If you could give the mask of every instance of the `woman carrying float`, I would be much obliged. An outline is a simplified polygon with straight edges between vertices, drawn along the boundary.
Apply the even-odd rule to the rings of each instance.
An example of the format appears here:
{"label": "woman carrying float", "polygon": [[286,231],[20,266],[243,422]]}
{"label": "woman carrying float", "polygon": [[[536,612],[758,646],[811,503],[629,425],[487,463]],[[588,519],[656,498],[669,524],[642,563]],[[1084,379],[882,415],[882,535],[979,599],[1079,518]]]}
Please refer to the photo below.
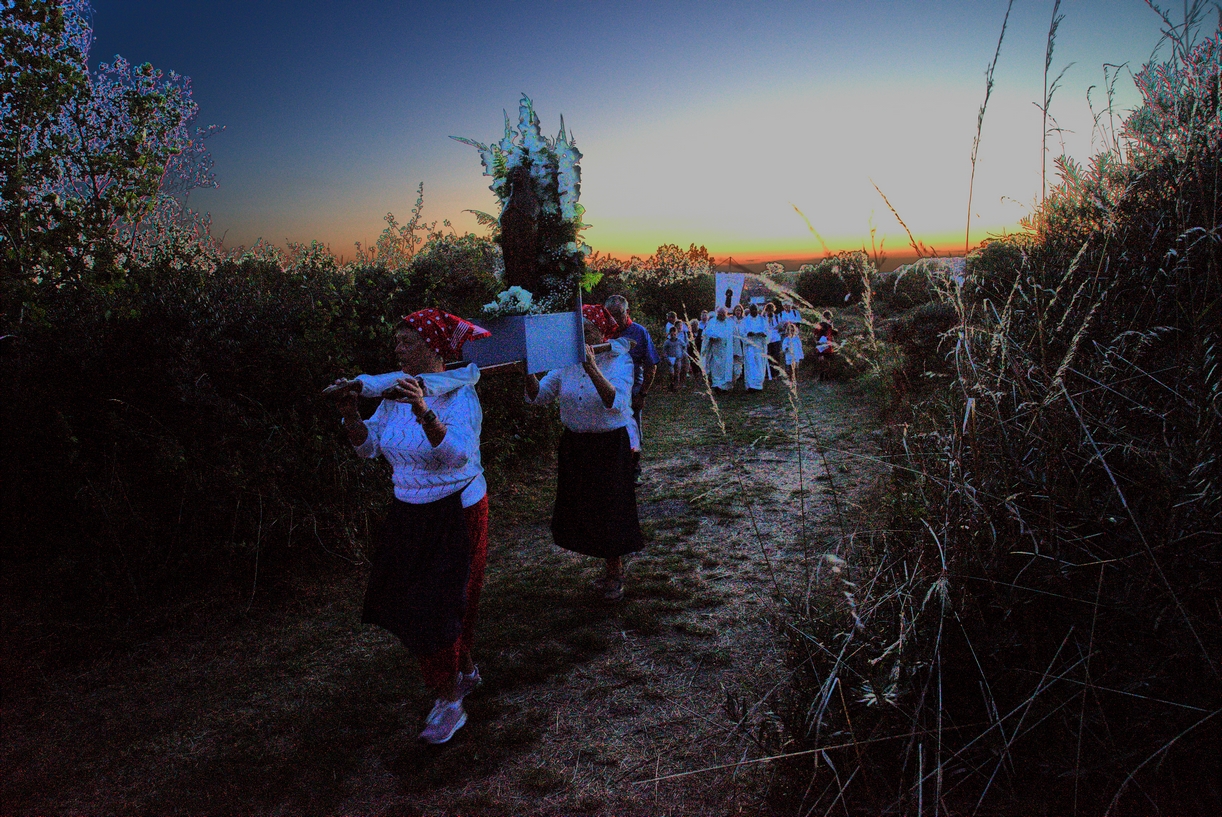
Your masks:
{"label": "woman carrying float", "polygon": [[557,455],[557,491],[551,526],[555,543],[564,549],[605,560],[605,573],[598,585],[607,601],[623,598],[623,556],[643,549],[643,539],[638,519],[632,458],[636,429],[630,406],[634,368],[625,339],[612,340],[608,351],[595,355],[593,347],[603,342],[605,335],[616,330],[616,322],[602,305],[583,306],[586,347],[586,361],[548,372],[541,381],[528,374],[525,385],[527,403],[538,406],[558,400],[564,430]]}
{"label": "woman carrying float", "polygon": [[[480,370],[474,364],[447,373],[445,362],[460,359],[461,346],[467,339],[489,336],[488,332],[462,319],[435,309],[425,309],[406,316],[395,333],[395,354],[401,371],[389,376],[362,376],[356,381],[337,381],[334,385],[347,434],[358,455],[369,458],[382,456],[391,464],[395,499],[377,535],[373,565],[364,603],[362,622],[380,625],[398,637],[418,659],[424,680],[437,697],[420,738],[429,743],[445,743],[468,720],[461,701],[481,680],[470,653],[487,555],[488,502],[479,448],[483,413],[475,389]],[[384,396],[370,420],[361,420],[356,391],[363,385],[366,396]]]}

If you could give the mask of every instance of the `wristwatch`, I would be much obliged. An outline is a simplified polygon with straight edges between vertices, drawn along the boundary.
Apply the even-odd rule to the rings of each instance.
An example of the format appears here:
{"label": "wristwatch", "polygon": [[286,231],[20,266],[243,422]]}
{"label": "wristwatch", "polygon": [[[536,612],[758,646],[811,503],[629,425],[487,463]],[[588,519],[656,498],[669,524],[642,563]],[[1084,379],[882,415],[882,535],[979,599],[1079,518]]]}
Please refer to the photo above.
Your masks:
{"label": "wristwatch", "polygon": [[437,421],[437,416],[434,411],[430,409],[423,414],[417,417],[418,421],[421,425],[430,424]]}

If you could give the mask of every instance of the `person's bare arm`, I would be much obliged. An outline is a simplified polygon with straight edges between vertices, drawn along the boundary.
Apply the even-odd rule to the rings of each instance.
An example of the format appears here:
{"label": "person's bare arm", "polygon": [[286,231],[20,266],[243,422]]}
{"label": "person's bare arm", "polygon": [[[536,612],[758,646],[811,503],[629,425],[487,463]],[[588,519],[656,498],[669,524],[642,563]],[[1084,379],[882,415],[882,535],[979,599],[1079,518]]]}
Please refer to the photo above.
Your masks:
{"label": "person's bare arm", "polygon": [[532,402],[538,397],[540,387],[540,383],[536,375],[529,373],[525,375],[524,384],[526,397]]}
{"label": "person's bare arm", "polygon": [[[358,393],[353,389],[349,388],[344,390],[337,395],[337,407],[341,415],[349,441],[355,448],[362,445],[368,437],[368,430],[359,412],[358,403]],[[337,380],[336,385],[342,384]]]}
{"label": "person's bare arm", "polygon": [[412,377],[406,377],[399,380],[398,385],[403,395],[398,401],[410,403],[414,415],[419,422],[430,444],[435,448],[441,444],[445,437],[447,429],[434,412],[430,411],[425,404],[423,390],[417,380]]}

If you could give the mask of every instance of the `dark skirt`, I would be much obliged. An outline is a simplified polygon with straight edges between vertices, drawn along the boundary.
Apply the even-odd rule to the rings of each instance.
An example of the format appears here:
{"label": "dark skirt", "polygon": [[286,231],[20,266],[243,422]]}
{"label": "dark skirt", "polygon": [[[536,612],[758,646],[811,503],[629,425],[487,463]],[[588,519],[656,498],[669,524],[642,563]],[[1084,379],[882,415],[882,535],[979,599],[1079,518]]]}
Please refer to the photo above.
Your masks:
{"label": "dark skirt", "polygon": [[767,344],[767,354],[770,359],[767,363],[772,367],[774,373],[779,373],[784,362],[784,356],[782,350],[782,341],[775,341]]}
{"label": "dark skirt", "polygon": [[373,565],[364,601],[362,622],[376,624],[390,631],[415,655],[430,655],[453,645],[461,633],[471,559],[469,534],[459,491],[440,500],[424,504],[411,504],[396,500],[379,530]]}
{"label": "dark skirt", "polygon": [[561,437],[558,454],[556,501],[551,526],[555,543],[566,550],[601,558],[610,558],[641,550],[644,546],[637,513],[634,469],[627,428],[620,428],[609,432],[581,433],[566,430]]}

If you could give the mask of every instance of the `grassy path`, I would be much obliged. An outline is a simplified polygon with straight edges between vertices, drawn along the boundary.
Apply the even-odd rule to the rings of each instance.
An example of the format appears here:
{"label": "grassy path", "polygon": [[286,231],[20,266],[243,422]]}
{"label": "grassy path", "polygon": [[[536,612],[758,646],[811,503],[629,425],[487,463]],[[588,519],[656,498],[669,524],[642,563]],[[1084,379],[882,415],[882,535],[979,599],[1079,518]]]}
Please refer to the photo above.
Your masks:
{"label": "grassy path", "polygon": [[[770,619],[806,590],[803,555],[833,547],[842,532],[836,506],[847,515],[879,470],[871,461],[873,418],[864,401],[844,387],[805,383],[801,390],[802,445],[795,444],[793,407],[778,383],[762,396],[730,395],[720,401],[724,437],[706,396],[698,392],[657,393],[646,411],[646,477],[638,495],[649,547],[630,564],[626,601],[609,606],[588,586],[599,566],[553,547],[547,527],[554,466],[493,491],[490,559],[476,655],[486,684],[468,698],[469,724],[445,747],[425,747],[414,740],[429,704],[411,660],[392,637],[357,623],[365,570],[354,569],[328,586],[305,589],[293,600],[171,634],[75,676],[48,674],[5,702],[0,778],[7,812],[645,814],[757,813],[768,810],[769,764],[734,765],[782,748],[773,708],[785,690],[784,650]],[[825,460],[809,448],[815,439],[829,449]],[[667,778],[717,765],[729,768]]]}

